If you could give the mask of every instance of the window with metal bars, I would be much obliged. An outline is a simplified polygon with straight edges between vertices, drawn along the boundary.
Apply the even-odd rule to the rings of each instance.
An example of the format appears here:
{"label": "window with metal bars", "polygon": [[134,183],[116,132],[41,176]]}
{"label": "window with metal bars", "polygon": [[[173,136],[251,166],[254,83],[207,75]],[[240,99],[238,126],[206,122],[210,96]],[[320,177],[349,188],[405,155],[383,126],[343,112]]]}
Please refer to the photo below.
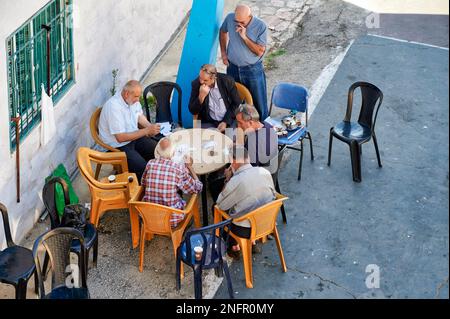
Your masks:
{"label": "window with metal bars", "polygon": [[[73,62],[72,27],[72,0],[52,0],[43,8],[25,23],[7,39],[8,92],[10,117],[20,117],[19,133],[20,141],[24,139],[41,120],[41,84],[47,89],[48,85],[47,76],[48,69],[47,60],[47,31],[41,26],[45,25],[50,27],[50,94],[55,104],[74,82]],[[10,138],[11,152],[16,148],[16,134],[15,123],[10,121]]]}

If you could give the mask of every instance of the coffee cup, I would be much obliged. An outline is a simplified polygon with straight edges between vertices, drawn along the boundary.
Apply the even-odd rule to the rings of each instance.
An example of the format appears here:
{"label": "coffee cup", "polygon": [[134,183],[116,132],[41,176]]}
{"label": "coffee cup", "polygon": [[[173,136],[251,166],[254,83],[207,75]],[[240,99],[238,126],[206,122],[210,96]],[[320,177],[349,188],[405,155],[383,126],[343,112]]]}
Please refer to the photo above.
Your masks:
{"label": "coffee cup", "polygon": [[197,261],[201,261],[202,257],[203,249],[201,246],[198,246],[194,247],[195,258]]}

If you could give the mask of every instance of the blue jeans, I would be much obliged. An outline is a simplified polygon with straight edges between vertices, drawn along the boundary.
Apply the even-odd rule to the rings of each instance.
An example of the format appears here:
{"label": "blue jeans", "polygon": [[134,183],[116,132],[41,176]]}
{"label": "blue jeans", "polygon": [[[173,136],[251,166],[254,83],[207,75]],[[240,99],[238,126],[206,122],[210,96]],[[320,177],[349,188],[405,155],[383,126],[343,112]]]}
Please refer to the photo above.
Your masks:
{"label": "blue jeans", "polygon": [[234,78],[235,81],[240,83],[247,87],[251,94],[253,99],[254,105],[258,111],[260,118],[260,122],[266,119],[268,115],[267,96],[267,91],[266,78],[262,62],[259,62],[253,65],[239,67],[235,65],[230,62],[227,68],[227,74]]}

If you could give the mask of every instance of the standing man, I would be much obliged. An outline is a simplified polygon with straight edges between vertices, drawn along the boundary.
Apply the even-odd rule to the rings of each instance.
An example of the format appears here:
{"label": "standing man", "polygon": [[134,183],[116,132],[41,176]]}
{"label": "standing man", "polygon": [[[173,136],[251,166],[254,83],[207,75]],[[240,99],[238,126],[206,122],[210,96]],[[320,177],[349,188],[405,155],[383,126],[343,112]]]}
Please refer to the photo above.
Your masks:
{"label": "standing man", "polygon": [[223,62],[227,67],[227,73],[240,83],[247,87],[252,94],[253,100],[262,121],[266,119],[268,115],[266,78],[262,61],[266,49],[267,41],[267,26],[262,20],[252,15],[250,7],[243,5],[238,5],[234,13],[228,14],[223,23],[220,30],[220,40],[221,54]]}
{"label": "standing man", "polygon": [[100,138],[107,144],[126,153],[128,166],[130,172],[136,173],[138,180],[140,181],[148,161],[154,157],[154,150],[157,144],[155,140],[151,138],[160,132],[160,126],[155,124],[151,124],[143,114],[142,106],[139,101],[142,94],[142,86],[137,80],[131,80],[126,84],[122,90],[108,100],[103,107],[100,116],[98,125]]}

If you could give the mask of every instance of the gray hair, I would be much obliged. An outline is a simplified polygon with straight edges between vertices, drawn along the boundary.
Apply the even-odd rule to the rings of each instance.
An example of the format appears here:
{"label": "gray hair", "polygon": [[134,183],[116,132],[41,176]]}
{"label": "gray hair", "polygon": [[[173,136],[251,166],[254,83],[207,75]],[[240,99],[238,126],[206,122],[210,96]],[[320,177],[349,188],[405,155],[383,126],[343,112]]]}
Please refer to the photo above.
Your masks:
{"label": "gray hair", "polygon": [[242,114],[242,118],[246,121],[251,121],[249,120],[258,121],[259,121],[260,118],[257,109],[253,106],[245,103],[243,104],[242,104],[237,108],[236,115],[241,113]]}
{"label": "gray hair", "polygon": [[123,88],[123,91],[126,92],[131,92],[138,88],[142,89],[142,87],[139,81],[135,80],[131,80],[127,82]]}
{"label": "gray hair", "polygon": [[210,77],[215,78],[217,75],[217,70],[215,66],[211,64],[203,64],[200,69],[204,72],[208,74]]}
{"label": "gray hair", "polygon": [[[166,138],[162,138],[155,149],[155,154],[159,155],[160,158],[169,159],[170,159],[173,157],[175,150],[175,149],[170,140],[170,139]],[[165,141],[166,142],[169,144],[164,148],[162,148],[161,145],[163,145]]]}

